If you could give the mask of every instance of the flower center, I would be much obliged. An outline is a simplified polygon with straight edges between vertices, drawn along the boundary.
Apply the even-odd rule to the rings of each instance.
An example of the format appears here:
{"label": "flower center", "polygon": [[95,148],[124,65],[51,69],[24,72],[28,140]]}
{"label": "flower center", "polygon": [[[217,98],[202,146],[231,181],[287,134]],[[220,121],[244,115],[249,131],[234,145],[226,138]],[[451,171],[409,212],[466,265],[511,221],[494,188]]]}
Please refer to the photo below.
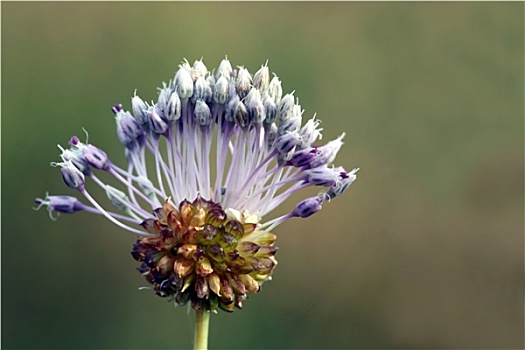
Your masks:
{"label": "flower center", "polygon": [[133,248],[131,254],[138,261],[142,262],[138,270],[153,286],[154,291],[161,297],[172,297],[175,304],[181,306],[190,301],[194,310],[216,311],[218,307],[229,312],[233,311],[235,306],[242,309],[242,302],[249,292],[257,293],[262,283],[270,277],[277,263],[274,256],[277,250],[273,245],[276,237],[271,233],[258,230],[258,219],[246,212],[241,213],[233,209],[223,210],[220,204],[205,200],[200,196],[192,202],[182,201],[177,208],[166,199],[164,206],[155,211],[156,218],[146,220],[140,225],[154,236],[139,238]]}

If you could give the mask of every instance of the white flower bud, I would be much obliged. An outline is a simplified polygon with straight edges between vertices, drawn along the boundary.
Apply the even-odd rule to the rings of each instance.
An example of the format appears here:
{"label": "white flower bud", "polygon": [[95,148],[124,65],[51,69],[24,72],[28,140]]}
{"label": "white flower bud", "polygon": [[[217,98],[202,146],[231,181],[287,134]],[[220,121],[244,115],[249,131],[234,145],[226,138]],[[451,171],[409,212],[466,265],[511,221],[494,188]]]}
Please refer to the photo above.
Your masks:
{"label": "white flower bud", "polygon": [[278,106],[277,113],[277,115],[278,121],[282,123],[285,120],[291,117],[292,116],[295,103],[293,93],[289,94],[287,94],[283,97]]}
{"label": "white flower bud", "polygon": [[282,93],[281,81],[279,80],[277,76],[274,76],[270,82],[268,87],[268,91],[269,95],[274,101],[276,105],[279,105],[280,101],[281,101]]}
{"label": "white flower bud", "polygon": [[207,104],[202,100],[197,100],[194,113],[195,113],[195,117],[196,121],[199,126],[208,126],[210,125],[212,121],[211,114],[210,110]]}
{"label": "white flower bud", "polygon": [[181,99],[187,99],[191,97],[193,93],[193,80],[189,70],[183,66],[177,71],[174,81],[175,89]]}
{"label": "white flower bud", "polygon": [[215,76],[217,80],[222,76],[229,80],[231,76],[232,72],[232,67],[228,59],[226,58],[221,61]]}
{"label": "white flower bud", "polygon": [[215,85],[214,93],[213,94],[213,98],[215,102],[222,105],[226,103],[228,99],[228,84],[229,86],[228,80],[224,76],[220,76],[217,81]]}
{"label": "white flower bud", "polygon": [[252,78],[250,74],[247,69],[241,67],[239,70],[235,85],[237,94],[238,94],[241,99],[241,100],[246,97],[248,93],[251,88],[252,82]]}
{"label": "white flower bud", "polygon": [[254,74],[253,81],[253,86],[258,89],[260,90],[261,94],[263,94],[268,91],[269,83],[269,70],[267,66],[265,65],[266,66],[261,66],[261,68]]}

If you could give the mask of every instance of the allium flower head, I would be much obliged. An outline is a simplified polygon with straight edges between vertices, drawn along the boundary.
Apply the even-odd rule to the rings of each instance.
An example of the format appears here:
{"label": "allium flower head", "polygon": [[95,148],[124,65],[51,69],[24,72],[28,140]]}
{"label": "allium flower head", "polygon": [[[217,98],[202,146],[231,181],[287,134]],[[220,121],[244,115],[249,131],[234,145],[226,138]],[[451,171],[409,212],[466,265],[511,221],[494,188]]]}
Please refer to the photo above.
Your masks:
{"label": "allium flower head", "polygon": [[[303,123],[303,111],[293,93],[283,95],[280,79],[275,76],[271,79],[268,67],[264,65],[253,75],[243,67],[233,68],[226,58],[211,73],[200,59],[191,66],[185,60],[171,81],[160,88],[157,101],[145,102],[136,93],[131,100],[131,112],[125,111],[119,103],[113,107],[118,138],[124,149],[128,164],[124,168],[113,164],[106,153],[92,144],[84,143],[76,136],[72,137],[68,149],[61,147],[61,161],[50,163],[61,169],[63,179],[69,187],[78,191],[89,204],[84,204],[72,196],[49,196],[35,201],[41,206],[47,206],[50,213],[70,213],[86,211],[104,216],[117,225],[140,236],[131,250],[132,257],[141,263],[138,270],[152,286],[152,290],[161,297],[169,297],[177,305],[191,304],[194,309],[214,311],[220,308],[227,311],[239,308],[249,292],[256,293],[263,282],[270,279],[277,262],[274,256],[277,250],[274,244],[276,237],[271,231],[278,225],[293,217],[306,218],[318,212],[324,203],[342,194],[356,178],[356,168],[349,172],[332,164],[342,144],[343,135],[323,145],[315,145],[321,137],[320,121],[314,117]],[[305,199],[288,209],[287,214],[267,220],[269,214],[294,193],[311,186],[321,187],[318,195]],[[104,208],[88,191],[89,186],[101,186],[115,209]],[[105,183],[96,175],[104,171],[115,179],[116,187]]]}

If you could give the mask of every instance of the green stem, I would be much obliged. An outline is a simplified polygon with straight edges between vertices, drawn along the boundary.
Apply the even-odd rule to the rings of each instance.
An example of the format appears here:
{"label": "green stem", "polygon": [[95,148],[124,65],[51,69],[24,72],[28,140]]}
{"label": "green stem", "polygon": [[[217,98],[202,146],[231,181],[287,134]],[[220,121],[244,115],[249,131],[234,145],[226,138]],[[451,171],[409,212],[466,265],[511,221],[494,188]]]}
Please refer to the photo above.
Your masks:
{"label": "green stem", "polygon": [[196,318],[195,330],[195,334],[194,349],[197,350],[208,350],[208,335],[209,321],[210,313],[204,310],[199,310],[201,311],[197,311]]}

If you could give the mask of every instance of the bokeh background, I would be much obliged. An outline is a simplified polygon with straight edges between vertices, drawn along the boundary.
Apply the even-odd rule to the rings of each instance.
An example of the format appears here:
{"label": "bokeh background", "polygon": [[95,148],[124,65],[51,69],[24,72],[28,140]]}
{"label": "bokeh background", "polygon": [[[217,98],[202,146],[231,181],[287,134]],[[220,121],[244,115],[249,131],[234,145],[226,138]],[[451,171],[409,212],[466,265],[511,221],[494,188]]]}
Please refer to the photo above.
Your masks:
{"label": "bokeh background", "polygon": [[243,65],[253,72],[268,60],[270,69],[280,77],[285,93],[295,90],[307,117],[315,113],[322,119],[326,141],[346,132],[345,143],[336,164],[361,168],[358,179],[348,192],[308,220],[292,220],[277,228],[280,266],[260,294],[250,297],[241,311],[211,317],[210,347],[227,349],[344,348],[523,348],[524,109],[524,3],[235,3],[69,3],[3,2],[2,15],[2,348],[162,349],[191,347],[194,315],[138,288],[145,284],[128,252],[136,237],[117,228],[103,218],[81,213],[51,221],[45,210],[33,211],[33,198],[46,194],[75,194],[63,184],[58,170],[50,167],[48,162],[60,159],[56,143],[65,144],[73,133],[83,137],[82,126],[89,131],[89,141],[106,150],[115,163],[124,164],[123,150],[116,137],[110,106],[121,101],[127,109],[135,89],[147,101],[156,98],[156,87],[172,78],[180,61],[202,58],[210,70],[227,54],[233,65]]}

